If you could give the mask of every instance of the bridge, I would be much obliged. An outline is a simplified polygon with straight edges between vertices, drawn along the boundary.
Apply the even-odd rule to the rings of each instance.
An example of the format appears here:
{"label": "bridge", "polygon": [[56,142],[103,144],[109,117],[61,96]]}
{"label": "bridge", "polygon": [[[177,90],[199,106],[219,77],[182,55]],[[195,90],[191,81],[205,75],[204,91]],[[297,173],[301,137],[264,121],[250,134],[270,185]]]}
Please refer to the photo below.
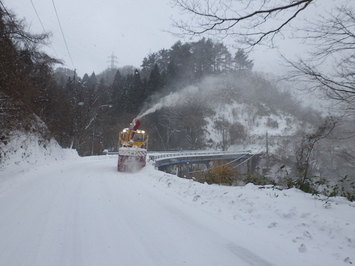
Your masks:
{"label": "bridge", "polygon": [[[150,151],[148,154],[149,159],[158,170],[174,174],[180,177],[192,178],[197,173],[205,172],[213,168],[213,165],[219,162],[224,164],[228,164],[237,169],[238,173],[241,175],[246,175],[247,173],[256,171],[262,157],[260,153],[253,153],[249,151],[226,152],[222,151],[181,151],[177,152],[175,151],[171,152],[167,151],[155,152]],[[118,154],[118,152],[104,152],[109,155]]]}
{"label": "bridge", "polygon": [[237,169],[240,174],[244,175],[255,170],[260,159],[260,154],[258,153],[254,154],[249,151],[228,152],[218,151],[183,151],[179,152],[148,152],[149,160],[153,161],[156,169],[175,174],[181,177],[186,177],[190,178],[194,173],[208,170],[212,168],[215,163],[219,161],[228,164]]}

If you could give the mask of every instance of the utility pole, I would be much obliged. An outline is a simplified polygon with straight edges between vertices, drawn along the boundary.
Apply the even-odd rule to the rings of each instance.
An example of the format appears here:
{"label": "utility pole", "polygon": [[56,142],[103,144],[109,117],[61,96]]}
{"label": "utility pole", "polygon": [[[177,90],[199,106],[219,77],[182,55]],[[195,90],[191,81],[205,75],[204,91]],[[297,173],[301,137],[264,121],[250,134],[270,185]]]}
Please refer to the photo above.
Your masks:
{"label": "utility pole", "polygon": [[106,62],[110,63],[109,69],[116,69],[117,67],[115,63],[118,63],[117,56],[114,55],[114,52],[112,52],[112,55],[108,57],[110,59]]}
{"label": "utility pole", "polygon": [[266,132],[266,167],[268,173],[269,170],[269,141],[268,132]]}
{"label": "utility pole", "polygon": [[225,151],[225,145],[226,147],[225,142],[225,129],[223,125],[222,130],[222,150]]}
{"label": "utility pole", "polygon": [[76,70],[75,68],[74,71],[73,81],[75,85],[76,79],[76,75],[77,77]]}

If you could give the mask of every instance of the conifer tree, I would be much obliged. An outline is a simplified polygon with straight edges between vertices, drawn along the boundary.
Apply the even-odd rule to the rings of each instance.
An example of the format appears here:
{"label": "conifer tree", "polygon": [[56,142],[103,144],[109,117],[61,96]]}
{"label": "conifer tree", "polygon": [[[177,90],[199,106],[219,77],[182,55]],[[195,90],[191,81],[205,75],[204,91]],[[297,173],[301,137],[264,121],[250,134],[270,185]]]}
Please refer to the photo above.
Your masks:
{"label": "conifer tree", "polygon": [[145,94],[143,89],[142,82],[138,69],[136,69],[132,78],[132,82],[130,85],[128,93],[127,106],[127,111],[130,113],[138,113],[145,99]]}
{"label": "conifer tree", "polygon": [[253,67],[253,60],[249,60],[247,55],[242,49],[238,49],[238,50],[235,55],[234,60],[235,71],[236,70],[242,70],[251,71]]}
{"label": "conifer tree", "polygon": [[161,76],[159,68],[157,64],[155,64],[155,65],[151,72],[150,71],[149,79],[147,84],[146,95],[148,97],[154,94],[156,92],[161,90],[163,83],[161,79]]}
{"label": "conifer tree", "polygon": [[118,69],[115,75],[114,80],[111,86],[111,94],[112,112],[115,114],[113,115],[117,115],[122,111],[122,107],[123,87],[123,80],[121,74],[119,70]]}

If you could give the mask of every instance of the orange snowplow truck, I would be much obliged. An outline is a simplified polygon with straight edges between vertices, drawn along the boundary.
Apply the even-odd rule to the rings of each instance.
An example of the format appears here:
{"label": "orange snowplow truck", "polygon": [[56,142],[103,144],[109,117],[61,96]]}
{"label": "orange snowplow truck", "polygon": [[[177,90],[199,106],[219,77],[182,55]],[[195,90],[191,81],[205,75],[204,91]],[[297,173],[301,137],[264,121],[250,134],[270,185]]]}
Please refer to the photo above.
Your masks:
{"label": "orange snowplow truck", "polygon": [[139,119],[134,119],[128,128],[123,129],[119,134],[118,146],[118,166],[117,164],[118,171],[129,172],[135,172],[141,169],[146,165],[146,161],[148,141],[148,136],[144,130],[138,130],[141,123]]}

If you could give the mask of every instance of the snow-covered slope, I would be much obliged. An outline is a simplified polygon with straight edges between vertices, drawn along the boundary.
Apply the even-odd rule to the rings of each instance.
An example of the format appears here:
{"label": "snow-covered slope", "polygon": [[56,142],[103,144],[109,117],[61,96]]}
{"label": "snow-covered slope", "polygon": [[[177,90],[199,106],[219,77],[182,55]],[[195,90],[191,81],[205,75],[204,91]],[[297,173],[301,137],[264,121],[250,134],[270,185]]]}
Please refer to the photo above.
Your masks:
{"label": "snow-covered slope", "polygon": [[[17,131],[11,131],[7,136],[6,140],[0,141],[0,173],[5,170],[6,170],[8,176],[13,175],[19,172],[28,170],[29,169],[44,164],[48,164],[60,160],[73,158],[78,156],[76,150],[62,149],[58,143],[53,139],[45,139],[42,135],[37,132],[29,132],[25,133],[22,131],[15,130]],[[1,175],[3,179],[6,176]]]}
{"label": "snow-covered slope", "polygon": [[86,157],[71,156],[70,160],[62,157],[63,152],[53,148],[51,156],[63,159],[49,162],[40,150],[33,149],[32,157],[37,157],[37,163],[27,160],[21,163],[16,174],[9,168],[2,168],[0,184],[0,265],[186,265],[320,265],[324,266],[349,265],[355,261],[355,204],[343,198],[320,199],[295,189],[281,191],[266,187],[262,188],[251,184],[241,187],[230,187],[202,184],[157,171],[151,164],[134,174],[116,172],[116,156]]}
{"label": "snow-covered slope", "polygon": [[[207,124],[205,130],[206,134],[205,139],[213,141],[212,148],[220,148],[223,138],[223,133],[226,142],[228,142],[228,150],[251,150],[255,152],[265,151],[266,137],[268,133],[269,143],[269,151],[272,152],[284,145],[283,141],[289,138],[294,140],[298,131],[302,129],[303,132],[308,132],[313,129],[312,125],[300,120],[293,116],[280,110],[262,114],[259,109],[255,106],[249,104],[233,102],[226,104],[218,104],[214,110],[215,115],[206,118]],[[230,133],[234,126],[235,137]],[[266,111],[268,106],[264,106]]]}

